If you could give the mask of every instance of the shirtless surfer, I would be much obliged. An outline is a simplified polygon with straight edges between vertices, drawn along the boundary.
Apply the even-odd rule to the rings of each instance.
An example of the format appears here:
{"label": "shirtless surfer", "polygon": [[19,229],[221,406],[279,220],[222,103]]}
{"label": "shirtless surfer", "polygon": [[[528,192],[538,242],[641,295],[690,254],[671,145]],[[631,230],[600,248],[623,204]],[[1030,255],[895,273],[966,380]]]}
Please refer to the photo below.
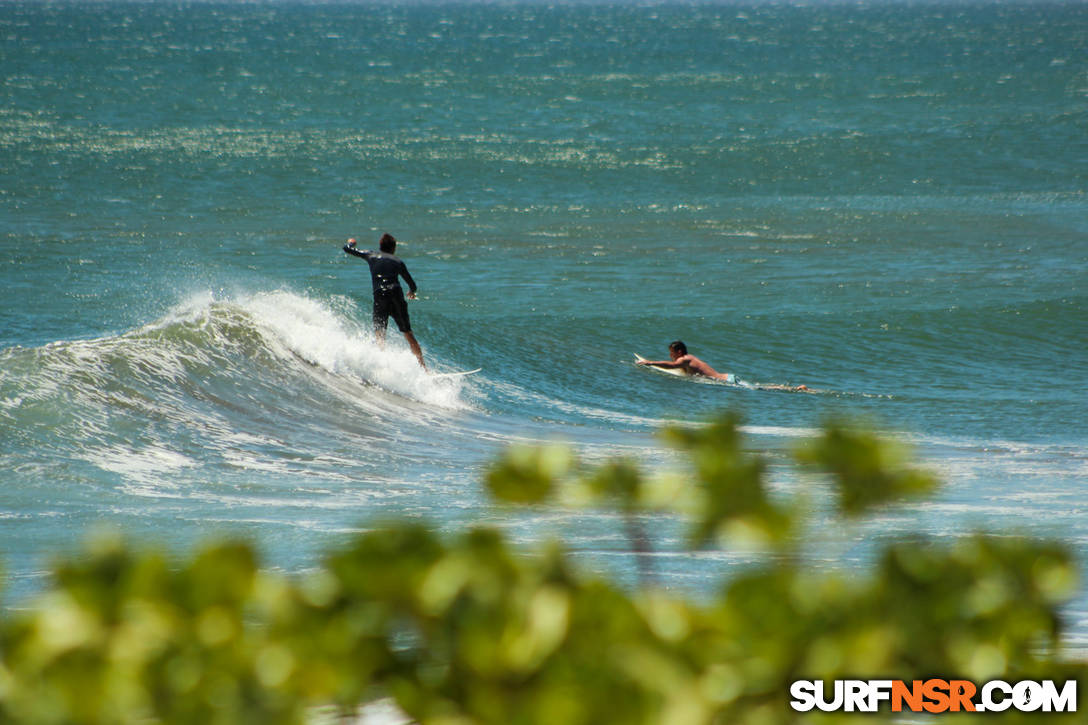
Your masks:
{"label": "shirtless surfer", "polygon": [[[670,361],[660,361],[638,360],[635,364],[654,366],[664,368],[679,368],[689,375],[698,375],[733,384],[738,382],[734,374],[718,372],[705,362],[693,355],[688,353],[685,343],[677,339],[669,344]],[[786,390],[807,391],[808,387],[803,385],[797,386],[766,386],[760,385],[760,389],[779,389]]]}

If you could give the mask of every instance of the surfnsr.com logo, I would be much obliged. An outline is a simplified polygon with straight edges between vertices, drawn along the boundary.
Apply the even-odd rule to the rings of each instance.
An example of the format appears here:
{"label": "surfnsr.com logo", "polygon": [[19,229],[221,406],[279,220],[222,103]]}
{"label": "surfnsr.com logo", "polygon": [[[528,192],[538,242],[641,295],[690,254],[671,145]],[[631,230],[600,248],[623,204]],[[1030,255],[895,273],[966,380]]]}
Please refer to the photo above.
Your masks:
{"label": "surfnsr.com logo", "polygon": [[887,704],[892,712],[936,713],[957,712],[1001,712],[1011,709],[1023,712],[1077,712],[1077,680],[1066,681],[1061,686],[1050,680],[1010,683],[998,680],[987,682],[980,687],[967,680],[927,679],[908,682],[901,680],[835,680],[832,688],[827,688],[824,681],[802,680],[793,682],[790,689],[792,710],[806,712],[816,709],[826,712],[877,712]]}

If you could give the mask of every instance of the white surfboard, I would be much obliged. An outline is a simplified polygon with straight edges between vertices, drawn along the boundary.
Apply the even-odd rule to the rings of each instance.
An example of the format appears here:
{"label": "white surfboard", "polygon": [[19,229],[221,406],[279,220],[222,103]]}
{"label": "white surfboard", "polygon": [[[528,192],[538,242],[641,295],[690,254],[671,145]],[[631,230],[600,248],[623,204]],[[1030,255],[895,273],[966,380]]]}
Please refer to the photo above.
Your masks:
{"label": "white surfboard", "polygon": [[464,376],[471,375],[480,372],[483,368],[476,368],[476,369],[465,371],[460,371],[441,373],[431,373],[429,377],[435,378]]}

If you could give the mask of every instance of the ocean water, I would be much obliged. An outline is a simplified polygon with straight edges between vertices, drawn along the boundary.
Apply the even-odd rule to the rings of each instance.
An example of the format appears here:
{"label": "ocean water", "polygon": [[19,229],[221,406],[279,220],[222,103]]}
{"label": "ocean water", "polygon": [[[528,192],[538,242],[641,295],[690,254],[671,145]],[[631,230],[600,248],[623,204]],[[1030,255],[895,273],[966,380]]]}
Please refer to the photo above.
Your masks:
{"label": "ocean water", "polygon": [[[727,409],[743,414],[750,447],[769,457],[776,494],[807,497],[816,520],[813,565],[861,570],[883,537],[914,529],[944,539],[982,528],[1063,538],[1088,563],[1088,5],[1081,3],[924,2],[653,4],[317,4],[291,1],[249,4],[9,2],[0,4],[0,533],[9,605],[42,587],[50,560],[103,526],[179,551],[214,536],[245,535],[259,543],[266,566],[301,573],[350,534],[389,517],[423,518],[446,530],[481,522],[502,526],[526,546],[560,535],[586,566],[632,582],[636,568],[614,517],[598,512],[517,514],[491,508],[479,485],[484,467],[510,442],[568,440],[589,461],[624,454],[652,468],[677,464],[655,435],[669,421],[697,423]],[[825,529],[827,485],[787,466],[788,453],[834,415],[869,420],[905,443],[947,483],[935,500],[895,509],[853,529]],[[384,351],[373,340],[367,267],[339,250],[349,235],[372,247],[382,232],[393,232],[422,297],[410,305],[414,328],[433,371],[484,368],[477,376],[430,378],[418,369],[395,329]],[[655,570],[665,586],[705,593],[752,559],[750,552],[683,554],[674,521],[655,519]],[[810,385],[809,394],[702,384],[635,368],[633,353],[659,358],[676,337],[710,364],[752,383]],[[1088,587],[1066,610],[1069,642],[1088,647]]]}

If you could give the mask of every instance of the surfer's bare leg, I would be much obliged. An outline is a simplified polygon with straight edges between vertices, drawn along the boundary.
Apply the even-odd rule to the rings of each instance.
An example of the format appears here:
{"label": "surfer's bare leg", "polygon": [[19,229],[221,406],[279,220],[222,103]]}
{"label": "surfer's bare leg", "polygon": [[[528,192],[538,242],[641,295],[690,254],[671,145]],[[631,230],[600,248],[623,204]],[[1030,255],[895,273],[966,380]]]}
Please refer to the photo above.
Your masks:
{"label": "surfer's bare leg", "polygon": [[408,331],[403,333],[410,347],[412,352],[415,356],[421,367],[426,371],[426,366],[423,359],[421,348],[414,335],[411,331]]}

